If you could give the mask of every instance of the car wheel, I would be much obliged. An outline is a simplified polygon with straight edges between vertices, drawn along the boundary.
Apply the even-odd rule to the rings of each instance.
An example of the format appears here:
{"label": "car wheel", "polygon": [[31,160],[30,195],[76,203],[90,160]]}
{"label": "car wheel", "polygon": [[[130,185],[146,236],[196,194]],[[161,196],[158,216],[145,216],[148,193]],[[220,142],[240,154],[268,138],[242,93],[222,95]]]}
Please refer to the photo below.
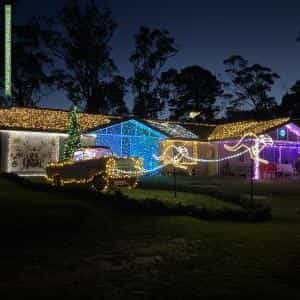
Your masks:
{"label": "car wheel", "polygon": [[56,187],[60,187],[61,185],[61,177],[59,175],[55,175],[53,179],[53,183]]}
{"label": "car wheel", "polygon": [[129,179],[129,188],[135,188],[137,184],[137,178],[133,178]]}
{"label": "car wheel", "polygon": [[93,188],[97,190],[98,191],[103,191],[106,186],[106,182],[104,178],[102,177],[104,176],[98,175],[94,177],[92,184]]}

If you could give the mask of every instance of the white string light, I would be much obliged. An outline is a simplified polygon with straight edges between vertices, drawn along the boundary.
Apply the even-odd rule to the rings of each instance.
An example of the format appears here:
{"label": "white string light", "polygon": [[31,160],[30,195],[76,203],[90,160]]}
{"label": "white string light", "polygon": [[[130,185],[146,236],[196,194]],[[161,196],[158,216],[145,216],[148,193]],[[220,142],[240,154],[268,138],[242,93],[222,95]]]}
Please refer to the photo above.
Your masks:
{"label": "white string light", "polygon": [[243,151],[233,155],[228,156],[223,158],[215,159],[206,159],[196,158],[186,155],[184,155],[184,158],[195,161],[196,162],[202,162],[209,163],[216,162],[220,162],[232,159],[237,158],[249,152],[247,151],[249,150],[245,150]]}
{"label": "white string light", "polygon": [[[179,168],[183,169],[187,169],[186,165],[191,164],[183,161],[185,159],[191,161],[195,163],[201,162],[208,163],[213,163],[220,162],[232,159],[237,158],[245,154],[249,153],[251,159],[257,162],[255,170],[256,177],[260,175],[256,172],[260,162],[264,164],[268,164],[268,161],[263,159],[259,156],[263,149],[273,145],[273,139],[268,135],[260,135],[258,136],[253,133],[248,133],[243,136],[236,144],[232,146],[225,144],[224,147],[225,150],[232,152],[240,151],[240,152],[221,158],[215,159],[211,159],[197,158],[190,156],[187,147],[183,146],[170,145],[164,150],[163,154],[159,156],[153,155],[153,158],[163,163],[156,167],[151,169],[143,169],[135,171],[127,171],[118,169],[114,169],[114,172],[130,175],[139,174],[147,174],[155,172],[169,165]],[[245,141],[249,139],[254,140],[254,144],[250,146],[246,145]],[[174,153],[174,149],[176,154],[171,156],[170,152]],[[239,150],[244,149],[243,152]]]}
{"label": "white string light", "polygon": [[[262,151],[267,147],[269,146],[273,146],[274,143],[272,138],[268,135],[261,135],[257,136],[256,134],[252,133],[248,133],[243,136],[234,146],[226,145],[225,143],[224,147],[227,151],[234,152],[238,151],[243,148],[247,150],[247,152],[249,152],[250,157],[252,160],[260,162],[264,164],[268,164],[268,161],[263,159],[259,156]],[[254,145],[249,146],[245,144],[245,140],[250,138],[254,138]]]}
{"label": "white string light", "polygon": [[154,168],[150,169],[145,169],[134,171],[129,171],[123,170],[116,168],[114,168],[113,172],[129,175],[134,175],[147,174],[155,172],[167,166],[166,164],[162,164]]}

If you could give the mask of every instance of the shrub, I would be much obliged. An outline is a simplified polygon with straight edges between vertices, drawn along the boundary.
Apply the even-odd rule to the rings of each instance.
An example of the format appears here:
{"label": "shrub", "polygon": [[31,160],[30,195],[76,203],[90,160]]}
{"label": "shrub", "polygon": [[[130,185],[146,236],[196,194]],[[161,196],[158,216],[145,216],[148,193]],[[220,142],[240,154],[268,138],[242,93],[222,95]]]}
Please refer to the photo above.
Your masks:
{"label": "shrub", "polygon": [[138,210],[146,214],[165,215],[184,215],[207,220],[223,220],[245,222],[260,222],[268,220],[271,218],[271,210],[270,206],[258,205],[251,204],[251,209],[249,203],[246,204],[250,207],[249,208],[245,208],[240,205],[240,208],[230,209],[231,208],[214,209],[192,205],[184,205],[180,202],[177,202],[172,205],[168,204],[168,205],[159,199],[147,198],[140,200],[133,199],[123,194],[122,192],[118,191],[114,195],[112,200],[116,203],[118,208],[129,210]]}

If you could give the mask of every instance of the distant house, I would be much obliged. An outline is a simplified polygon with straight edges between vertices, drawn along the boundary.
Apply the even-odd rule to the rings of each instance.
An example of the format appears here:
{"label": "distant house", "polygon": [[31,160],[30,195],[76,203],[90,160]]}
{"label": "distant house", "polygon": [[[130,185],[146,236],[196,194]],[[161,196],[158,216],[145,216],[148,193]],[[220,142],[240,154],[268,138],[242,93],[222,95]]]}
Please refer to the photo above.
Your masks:
{"label": "distant house", "polygon": [[[274,168],[286,165],[295,170],[296,161],[300,156],[300,130],[297,121],[286,118],[282,118],[264,121],[246,121],[217,125],[186,122],[178,122],[151,120],[142,120],[134,118],[124,118],[120,117],[79,113],[78,120],[82,136],[82,143],[87,145],[108,146],[118,156],[131,156],[143,158],[145,170],[150,174],[160,172],[170,172],[170,168],[159,169],[161,163],[157,158],[170,151],[176,156],[176,147],[184,147],[188,154],[183,159],[187,174],[210,176],[250,176],[252,162],[247,151],[243,154],[229,152],[225,145],[235,145],[242,137],[246,136],[243,142],[248,145],[254,142],[250,135],[247,139],[247,134],[252,133],[257,135],[269,134],[275,143],[266,147],[260,154],[261,158],[269,161]],[[62,159],[64,141],[67,136],[69,113],[65,111],[48,109],[12,108],[8,109],[0,109],[0,172],[13,172],[25,175],[42,174],[48,162]],[[255,163],[256,177],[263,177],[263,173],[272,169],[265,170],[261,164]]]}

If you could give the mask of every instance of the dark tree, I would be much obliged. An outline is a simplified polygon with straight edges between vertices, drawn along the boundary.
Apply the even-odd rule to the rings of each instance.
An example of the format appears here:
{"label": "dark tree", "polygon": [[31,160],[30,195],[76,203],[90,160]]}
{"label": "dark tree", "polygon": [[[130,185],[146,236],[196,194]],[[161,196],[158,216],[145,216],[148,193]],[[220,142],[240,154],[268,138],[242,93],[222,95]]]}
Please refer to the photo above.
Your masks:
{"label": "dark tree", "polygon": [[128,109],[125,103],[124,98],[127,92],[127,83],[125,78],[121,76],[115,76],[111,82],[106,85],[106,93],[105,91],[106,98],[106,102],[107,102],[109,107],[110,107],[109,113],[113,115],[128,115]]}
{"label": "dark tree", "polygon": [[[36,18],[34,18],[25,24],[15,24],[13,18],[12,31],[12,89],[12,97],[9,99],[5,99],[4,94],[4,71],[4,47],[0,47],[1,66],[0,79],[0,87],[1,93],[0,102],[2,106],[7,106],[34,107],[39,103],[42,97],[49,93],[53,83],[53,78],[50,74],[50,71],[53,66],[53,62],[51,59],[47,50],[46,43],[49,37],[48,23]],[[0,35],[4,37],[4,22],[1,22],[0,29]],[[2,8],[1,14],[3,17],[3,6]]]}
{"label": "dark tree", "polygon": [[[231,122],[240,121],[252,119],[261,119],[263,118],[258,118],[256,114],[253,110],[242,110],[230,108],[227,108],[226,115],[226,119],[227,123],[229,121]],[[267,115],[266,117],[268,117]]]}
{"label": "dark tree", "polygon": [[178,74],[178,70],[172,68],[164,72],[162,72],[160,78],[158,79],[160,88],[159,91],[159,97],[163,103],[165,103],[169,104],[170,101],[173,100],[177,99],[178,95],[177,84]]}
{"label": "dark tree", "polygon": [[291,88],[289,92],[288,92],[283,96],[282,101],[280,107],[280,112],[285,115],[297,117],[300,117],[300,80],[298,80]]}
{"label": "dark tree", "polygon": [[163,91],[165,96],[169,99],[168,103],[170,108],[171,115],[170,116],[171,119],[186,119],[190,117],[190,113],[197,113],[196,119],[201,120],[212,120],[219,109],[216,104],[216,100],[220,97],[224,96],[223,83],[218,80],[216,76],[209,71],[199,66],[195,65],[196,66],[190,66],[183,69],[178,73],[174,70],[170,70],[162,75],[162,81],[166,87]]}
{"label": "dark tree", "polygon": [[134,69],[134,76],[129,80],[134,97],[134,106],[133,113],[140,117],[156,118],[160,112],[164,109],[164,101],[160,97],[160,75],[162,70],[169,58],[173,57],[178,51],[175,45],[174,39],[170,36],[169,32],[165,30],[153,29],[153,30],[145,27],[141,27],[139,32],[135,37],[135,52],[130,56],[130,61],[133,65]]}
{"label": "dark tree", "polygon": [[69,99],[73,102],[74,105],[81,106],[87,113],[109,113],[111,108],[106,93],[113,81],[117,69],[111,57],[111,50],[110,43],[116,28],[116,24],[112,19],[110,10],[101,8],[92,0],[84,1],[84,5],[76,0],[68,0],[64,6],[59,17],[60,32],[56,37],[52,39],[52,47],[55,55],[63,67],[55,72],[57,79],[58,87],[66,91]]}
{"label": "dark tree", "polygon": [[230,75],[234,96],[231,100],[229,109],[233,111],[238,110],[252,110],[257,117],[270,116],[274,115],[276,113],[277,105],[274,97],[269,95],[276,80],[279,79],[279,75],[272,71],[270,68],[262,66],[258,64],[249,65],[248,61],[240,56],[234,55],[223,61],[226,67],[226,73]]}

